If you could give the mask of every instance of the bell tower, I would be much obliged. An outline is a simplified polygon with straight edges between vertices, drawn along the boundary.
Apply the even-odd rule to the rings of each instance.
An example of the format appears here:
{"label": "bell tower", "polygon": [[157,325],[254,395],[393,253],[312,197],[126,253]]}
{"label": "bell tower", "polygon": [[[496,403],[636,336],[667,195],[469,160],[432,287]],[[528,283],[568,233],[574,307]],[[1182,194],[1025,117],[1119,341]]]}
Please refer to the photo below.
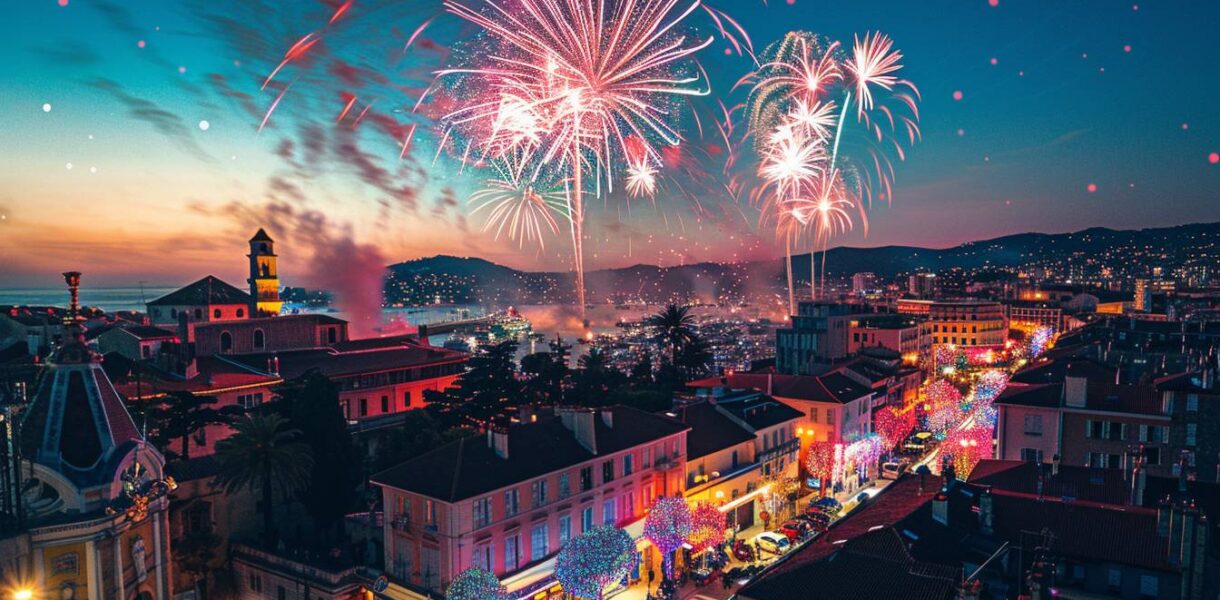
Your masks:
{"label": "bell tower", "polygon": [[280,314],[282,303],[279,294],[279,281],[277,271],[277,257],[274,252],[273,241],[261,227],[249,241],[250,247],[249,261],[250,271],[249,282],[252,307],[250,311],[252,317],[275,316]]}

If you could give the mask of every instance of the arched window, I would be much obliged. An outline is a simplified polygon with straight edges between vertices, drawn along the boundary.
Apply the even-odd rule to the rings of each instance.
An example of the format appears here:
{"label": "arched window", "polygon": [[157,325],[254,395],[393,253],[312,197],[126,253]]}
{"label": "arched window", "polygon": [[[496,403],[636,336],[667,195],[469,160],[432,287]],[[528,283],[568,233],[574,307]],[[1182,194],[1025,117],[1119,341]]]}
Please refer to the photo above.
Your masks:
{"label": "arched window", "polygon": [[202,309],[195,309],[194,312],[194,316],[196,320],[202,320],[203,318],[203,313]]}
{"label": "arched window", "polygon": [[217,319],[221,318],[222,312],[220,309],[214,309],[213,314],[213,318]]}
{"label": "arched window", "polygon": [[242,318],[245,316],[245,312],[243,308],[238,308],[236,311],[236,317],[238,318]]}
{"label": "arched window", "polygon": [[262,350],[265,345],[265,339],[264,332],[260,329],[256,329],[253,334],[253,346],[255,350]]}
{"label": "arched window", "polygon": [[221,332],[220,341],[220,351],[223,353],[232,351],[232,335],[227,331]]}

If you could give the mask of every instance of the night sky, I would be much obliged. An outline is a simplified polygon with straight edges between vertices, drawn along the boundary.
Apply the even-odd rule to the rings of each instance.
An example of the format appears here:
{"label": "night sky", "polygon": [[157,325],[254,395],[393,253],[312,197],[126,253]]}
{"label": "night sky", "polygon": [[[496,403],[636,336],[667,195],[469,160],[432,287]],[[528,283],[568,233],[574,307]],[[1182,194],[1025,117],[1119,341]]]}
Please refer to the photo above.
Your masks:
{"label": "night sky", "polygon": [[[437,148],[425,115],[409,112],[436,70],[452,61],[454,42],[472,34],[434,1],[355,0],[304,62],[290,65],[263,91],[261,83],[298,38],[325,25],[339,2],[21,0],[11,4],[1,25],[0,102],[0,288],[53,284],[61,270],[82,269],[95,285],[121,285],[141,280],[176,285],[210,273],[241,282],[245,239],[262,224],[281,242],[282,270],[290,284],[332,284],[318,270],[351,263],[355,269],[440,253],[479,256],[524,269],[566,269],[565,232],[547,241],[546,252],[491,237],[464,204],[480,177]],[[853,2],[722,0],[713,5],[741,21],[757,50],[797,28],[851,43],[852,34],[885,31],[904,54],[902,75],[919,86],[922,138],[896,166],[894,202],[873,204],[867,234],[859,224],[835,244],[942,246],[1021,231],[1063,232],[1097,226],[1128,228],[1220,220],[1217,189],[1220,178],[1220,123],[1215,107],[1220,90],[1220,1],[1151,2],[998,0]],[[589,216],[588,266],[758,258],[782,253],[771,233],[756,229],[757,213],[740,201],[700,191],[699,210],[671,188],[663,188],[655,207],[606,197]],[[717,99],[731,106],[744,98],[729,88],[753,66],[720,38],[698,57],[711,76],[713,95],[696,108],[712,113]],[[401,161],[397,135],[412,121],[420,131]],[[681,127],[694,145],[710,148],[688,120]],[[421,24],[436,16],[405,54],[401,49]],[[339,120],[346,92],[357,96],[350,114]],[[260,133],[259,124],[282,91],[282,100]],[[698,34],[716,35],[703,18]]]}

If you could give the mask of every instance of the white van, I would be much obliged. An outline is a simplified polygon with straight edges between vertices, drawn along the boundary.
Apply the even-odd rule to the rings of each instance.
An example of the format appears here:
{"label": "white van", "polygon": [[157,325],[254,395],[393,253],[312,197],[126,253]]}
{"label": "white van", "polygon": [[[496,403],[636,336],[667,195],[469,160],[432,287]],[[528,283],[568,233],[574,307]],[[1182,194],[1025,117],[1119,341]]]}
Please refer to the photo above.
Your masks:
{"label": "white van", "polygon": [[754,542],[761,551],[768,552],[772,554],[781,555],[787,552],[791,547],[791,543],[788,537],[783,534],[772,532],[764,532],[759,534],[754,538]]}

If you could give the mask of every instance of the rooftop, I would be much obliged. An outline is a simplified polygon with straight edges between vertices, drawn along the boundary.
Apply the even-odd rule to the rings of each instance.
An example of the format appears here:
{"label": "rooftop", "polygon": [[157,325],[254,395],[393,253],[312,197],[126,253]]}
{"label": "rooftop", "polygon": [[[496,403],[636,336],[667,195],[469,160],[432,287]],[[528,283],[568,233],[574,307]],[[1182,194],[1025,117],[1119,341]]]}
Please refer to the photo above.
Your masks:
{"label": "rooftop", "polygon": [[195,282],[159,298],[148,302],[149,306],[167,305],[172,306],[234,305],[239,304],[249,304],[252,300],[248,293],[229,284],[213,276],[209,275]]}
{"label": "rooftop", "polygon": [[[557,416],[540,418],[537,422],[511,425],[507,433],[507,458],[502,458],[481,435],[465,437],[374,475],[371,479],[376,484],[412,492],[450,503],[481,495],[637,446],[648,444],[691,429],[678,420],[622,406],[613,406],[592,414],[594,447],[596,454],[585,448]],[[612,426],[601,414],[610,412]]]}

